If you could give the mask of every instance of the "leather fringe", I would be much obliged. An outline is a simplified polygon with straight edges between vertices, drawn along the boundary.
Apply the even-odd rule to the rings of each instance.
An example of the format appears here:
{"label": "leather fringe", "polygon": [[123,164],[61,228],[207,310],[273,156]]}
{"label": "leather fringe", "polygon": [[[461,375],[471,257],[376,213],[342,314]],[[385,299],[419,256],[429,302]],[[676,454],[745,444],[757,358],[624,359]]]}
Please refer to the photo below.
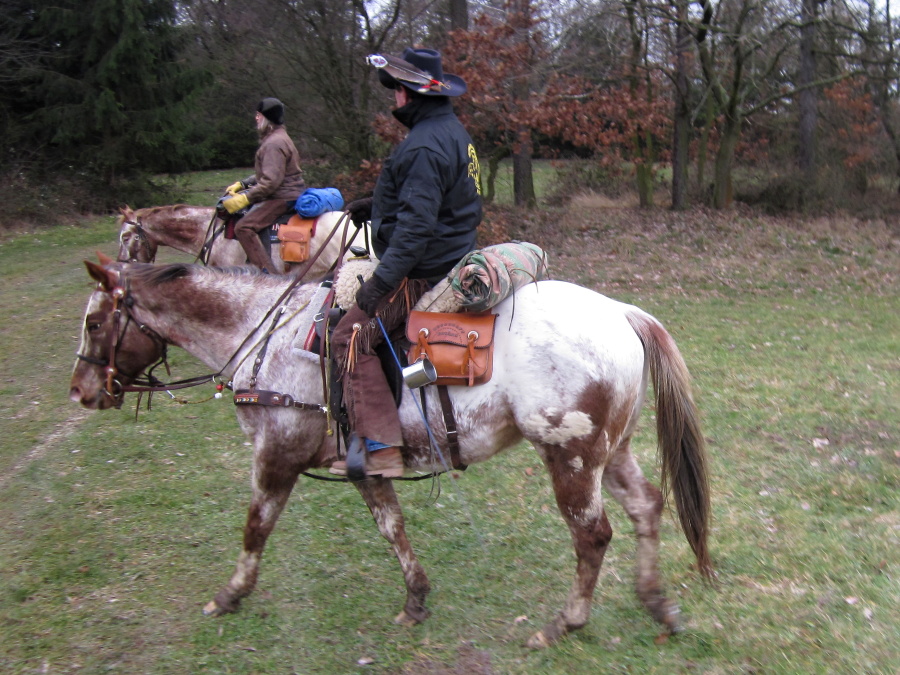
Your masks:
{"label": "leather fringe", "polygon": [[[430,289],[427,280],[418,279],[412,280],[404,279],[399,286],[382,300],[376,313],[393,341],[404,337],[405,325],[412,307]],[[357,354],[374,354],[374,348],[385,339],[377,320],[371,319],[368,323],[361,325],[357,331],[355,326],[347,356],[347,364],[340,364],[345,371],[352,371],[357,359]]]}

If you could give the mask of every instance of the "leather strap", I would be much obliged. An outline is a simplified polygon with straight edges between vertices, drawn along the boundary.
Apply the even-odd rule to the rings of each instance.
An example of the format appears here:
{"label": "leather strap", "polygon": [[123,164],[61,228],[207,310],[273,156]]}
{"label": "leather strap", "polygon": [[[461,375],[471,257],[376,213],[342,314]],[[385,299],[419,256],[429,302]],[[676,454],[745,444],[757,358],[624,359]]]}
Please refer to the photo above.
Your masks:
{"label": "leather strap", "polygon": [[453,468],[459,470],[465,470],[468,466],[461,462],[457,428],[455,422],[452,405],[446,385],[437,385],[440,403],[447,434],[448,444]]}
{"label": "leather strap", "polygon": [[351,481],[356,482],[366,479],[365,462],[365,445],[357,434],[351,433],[347,441],[347,455],[346,459],[347,473],[347,478]]}
{"label": "leather strap", "polygon": [[261,405],[281,407],[291,407],[306,410],[315,410],[323,413],[327,412],[326,406],[322,404],[318,404],[306,403],[294,400],[292,396],[272,391],[249,389],[243,389],[234,391],[234,405]]}

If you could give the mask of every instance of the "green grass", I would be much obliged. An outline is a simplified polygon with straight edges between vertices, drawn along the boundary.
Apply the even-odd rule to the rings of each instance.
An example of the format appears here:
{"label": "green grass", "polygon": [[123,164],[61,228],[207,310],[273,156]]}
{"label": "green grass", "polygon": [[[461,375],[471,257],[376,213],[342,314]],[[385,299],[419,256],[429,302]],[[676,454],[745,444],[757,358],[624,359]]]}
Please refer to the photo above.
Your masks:
{"label": "green grass", "polygon": [[[68,381],[90,283],[80,261],[98,250],[115,254],[113,219],[0,241],[3,405],[0,421],[0,673],[504,673],[577,675],[591,673],[896,673],[900,667],[900,592],[898,580],[900,394],[897,337],[900,333],[896,242],[877,224],[767,221],[746,215],[716,217],[594,208],[595,220],[575,208],[548,216],[547,242],[554,273],[640,305],[667,323],[692,371],[711,453],[714,515],[712,551],[720,575],[716,587],[703,584],[692,569],[690,551],[670,517],[662,527],[661,565],[669,590],[681,603],[687,632],[657,645],[658,628],[641,608],[632,591],[633,529],[616,503],[608,510],[615,534],[600,577],[591,620],[585,628],[545,652],[527,651],[523,641],[560,609],[574,573],[571,544],[536,454],[525,446],[443,482],[436,500],[429,483],[399,485],[409,535],[432,581],[431,619],[411,629],[390,622],[405,600],[399,568],[354,489],[302,478],[267,548],[257,591],[233,615],[206,620],[199,610],[228,578],[237,555],[249,496],[250,454],[227,399],[182,406],[160,396],[134,420],[134,398],[120,411],[86,412],[67,400]],[[655,443],[649,411],[635,444],[638,459],[655,482]],[[176,378],[206,371],[183,353],[172,357]],[[227,183],[231,176],[205,174],[197,199]],[[213,391],[202,388],[182,394],[193,402],[208,398]]]}

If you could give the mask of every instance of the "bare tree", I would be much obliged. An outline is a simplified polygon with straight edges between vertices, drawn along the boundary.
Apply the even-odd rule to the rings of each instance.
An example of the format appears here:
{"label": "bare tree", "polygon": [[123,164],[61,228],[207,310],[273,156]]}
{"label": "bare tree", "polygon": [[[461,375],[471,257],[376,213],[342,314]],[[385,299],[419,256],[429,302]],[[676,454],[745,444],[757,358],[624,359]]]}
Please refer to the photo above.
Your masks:
{"label": "bare tree", "polygon": [[815,41],[818,13],[818,6],[822,0],[802,0],[801,4],[798,82],[800,89],[798,96],[799,116],[799,126],[798,160],[799,167],[805,178],[804,185],[814,185],[816,180],[815,143],[815,132],[817,124],[817,90],[811,85],[817,78],[816,64]]}
{"label": "bare tree", "polygon": [[[891,1],[887,0],[883,14],[877,11],[874,3],[870,3],[865,25],[865,30],[862,34],[868,84],[872,99],[878,111],[881,124],[890,142],[895,164],[896,177],[900,179],[900,131],[897,127],[898,72],[895,58],[895,36],[893,28],[893,21],[890,15]],[[896,190],[900,193],[900,180]]]}
{"label": "bare tree", "polygon": [[383,109],[388,103],[365,61],[366,54],[385,50],[391,46],[389,40],[400,16],[401,1],[374,4],[356,0],[194,0],[188,6],[192,21],[202,29],[202,43],[213,63],[218,64],[223,89],[230,91],[247,106],[252,105],[262,96],[275,96],[283,100],[290,113],[288,123],[295,138],[303,140],[313,152],[318,148],[342,159],[351,166],[379,154],[370,126],[374,111]]}
{"label": "bare tree", "polygon": [[[534,186],[532,157],[533,151],[532,135],[530,127],[523,121],[517,125],[512,149],[514,188],[514,201],[517,206],[534,206],[536,202]],[[534,25],[534,10],[530,0],[511,0],[508,21],[514,29],[514,41],[526,47],[525,53],[534,54],[529,45],[533,38],[532,30]],[[518,108],[529,99],[533,91],[532,72],[531,68],[525,68],[515,77],[511,91]]]}
{"label": "bare tree", "polygon": [[688,21],[688,12],[690,0],[675,0],[673,4],[675,13],[675,55],[672,163],[672,209],[679,210],[687,207],[688,195],[688,183],[687,176],[691,130],[691,94],[690,51],[692,38]]}

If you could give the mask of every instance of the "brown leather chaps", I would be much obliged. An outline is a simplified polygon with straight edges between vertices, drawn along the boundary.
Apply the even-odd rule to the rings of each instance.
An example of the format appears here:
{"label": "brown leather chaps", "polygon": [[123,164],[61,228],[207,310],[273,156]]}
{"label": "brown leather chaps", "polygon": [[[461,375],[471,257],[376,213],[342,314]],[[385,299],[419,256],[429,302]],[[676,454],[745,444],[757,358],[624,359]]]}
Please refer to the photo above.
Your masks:
{"label": "brown leather chaps", "polygon": [[[343,397],[351,429],[359,436],[389,445],[402,446],[403,442],[399,417],[394,398],[378,357],[374,350],[385,338],[377,319],[370,319],[363,310],[354,305],[337,324],[332,339],[332,353],[342,372]],[[404,337],[406,319],[411,308],[430,287],[428,281],[420,280],[403,280],[400,287],[381,300],[376,313],[392,341]]]}

